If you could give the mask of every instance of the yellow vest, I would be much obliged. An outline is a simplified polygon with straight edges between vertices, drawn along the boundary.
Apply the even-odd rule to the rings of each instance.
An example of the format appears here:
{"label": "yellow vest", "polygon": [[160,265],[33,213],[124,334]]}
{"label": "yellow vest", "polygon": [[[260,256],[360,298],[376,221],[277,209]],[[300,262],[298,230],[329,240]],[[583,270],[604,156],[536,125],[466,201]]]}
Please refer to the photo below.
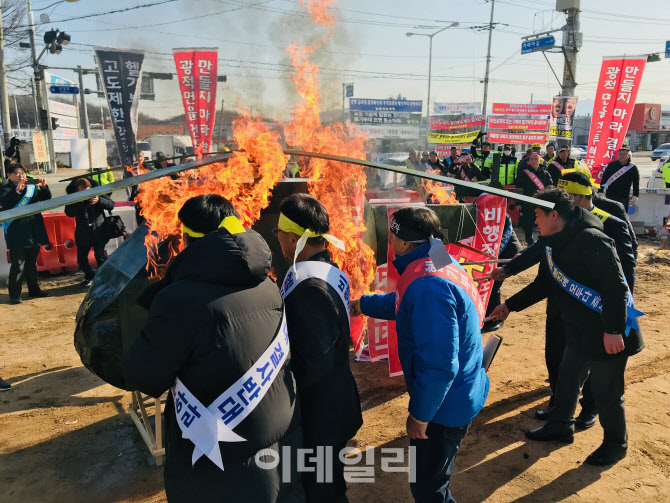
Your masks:
{"label": "yellow vest", "polygon": [[670,184],[670,161],[667,162],[667,163],[663,165],[662,172],[664,181],[666,184]]}

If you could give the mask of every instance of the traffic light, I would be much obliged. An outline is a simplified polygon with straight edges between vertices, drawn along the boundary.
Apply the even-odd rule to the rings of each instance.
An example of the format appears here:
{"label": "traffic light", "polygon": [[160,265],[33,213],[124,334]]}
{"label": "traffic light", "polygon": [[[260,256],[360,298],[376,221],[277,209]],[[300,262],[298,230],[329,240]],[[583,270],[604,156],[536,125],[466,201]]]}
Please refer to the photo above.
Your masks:
{"label": "traffic light", "polygon": [[51,54],[61,54],[63,45],[68,45],[71,40],[71,36],[68,34],[57,29],[52,29],[44,34],[44,42],[48,48]]}
{"label": "traffic light", "polygon": [[49,121],[49,116],[47,110],[41,108],[40,113],[40,130],[54,130],[58,128],[58,119],[53,117]]}
{"label": "traffic light", "polygon": [[647,62],[658,62],[661,60],[660,55],[659,53],[655,53],[651,54],[648,54],[647,57]]}

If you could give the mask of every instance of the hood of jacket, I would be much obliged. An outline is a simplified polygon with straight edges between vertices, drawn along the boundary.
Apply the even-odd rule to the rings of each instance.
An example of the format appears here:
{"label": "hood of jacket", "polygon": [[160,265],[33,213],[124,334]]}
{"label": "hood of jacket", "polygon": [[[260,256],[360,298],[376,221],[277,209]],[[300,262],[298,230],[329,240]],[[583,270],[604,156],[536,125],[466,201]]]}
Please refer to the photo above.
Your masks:
{"label": "hood of jacket", "polygon": [[270,270],[272,257],[271,252],[267,244],[260,234],[250,229],[245,228],[245,232],[233,234],[224,229],[214,231],[194,241],[176,257],[166,273],[165,282],[170,283],[181,280],[186,280],[234,286],[251,287],[257,286],[267,278]]}
{"label": "hood of jacket", "polygon": [[603,223],[594,215],[590,211],[580,207],[575,207],[566,223],[565,228],[561,231],[550,236],[541,236],[538,241],[544,245],[552,248],[559,249],[568,244],[576,235],[584,230],[593,229],[603,232]]}

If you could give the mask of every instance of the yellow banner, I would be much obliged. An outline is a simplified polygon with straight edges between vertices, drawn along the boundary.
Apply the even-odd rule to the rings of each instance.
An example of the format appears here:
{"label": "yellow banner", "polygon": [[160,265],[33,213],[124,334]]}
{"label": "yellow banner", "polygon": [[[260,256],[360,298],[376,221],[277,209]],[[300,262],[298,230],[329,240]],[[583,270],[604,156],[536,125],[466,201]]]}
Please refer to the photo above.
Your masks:
{"label": "yellow banner", "polygon": [[455,134],[449,134],[430,132],[427,133],[427,139],[428,143],[435,144],[441,144],[445,143],[450,144],[469,144],[479,135],[479,131],[472,132]]}
{"label": "yellow banner", "polygon": [[44,134],[40,131],[34,131],[32,137],[32,141],[34,157],[35,162],[48,162],[47,149]]}

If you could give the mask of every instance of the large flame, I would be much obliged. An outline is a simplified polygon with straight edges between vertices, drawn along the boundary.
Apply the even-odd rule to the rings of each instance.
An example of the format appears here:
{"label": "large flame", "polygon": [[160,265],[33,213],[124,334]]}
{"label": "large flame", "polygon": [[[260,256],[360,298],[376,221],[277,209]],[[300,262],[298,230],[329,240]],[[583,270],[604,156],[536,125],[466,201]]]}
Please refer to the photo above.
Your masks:
{"label": "large flame", "polygon": [[[458,202],[453,192],[448,190],[443,184],[444,183],[426,179],[421,179],[422,188],[433,202],[441,205],[452,204],[457,204]],[[429,173],[439,175],[441,174],[440,169],[426,171]]]}
{"label": "large flame", "polygon": [[[228,198],[235,206],[247,226],[259,219],[261,209],[267,207],[273,186],[281,179],[287,160],[278,141],[280,135],[269,130],[267,126],[246,112],[233,122],[234,138],[239,148],[227,162],[208,165],[198,169],[197,179],[190,181],[186,175],[176,180],[166,177],[143,184],[136,200],[152,231],[147,238],[150,271],[161,277],[167,264],[183,247],[178,211],[186,200],[194,196],[213,193]],[[372,249],[361,241],[364,230],[363,209],[366,178],[363,167],[320,159],[302,160],[302,175],[310,178],[309,191],[327,207],[330,218],[331,233],[345,241],[346,252],[330,247],[333,259],[350,277],[353,297],[366,292],[374,276],[374,257]],[[286,48],[295,69],[291,76],[302,101],[294,108],[291,121],[284,129],[288,143],[306,150],[364,159],[366,138],[356,127],[346,128],[341,124],[322,126],[319,117],[320,91],[317,66],[309,62],[309,56],[317,47],[303,47],[293,44]],[[300,0],[317,23],[331,28],[335,19],[327,10],[336,0]],[[161,256],[167,258],[167,262],[159,263],[156,252],[157,244],[167,241],[168,253],[162,252]]]}

